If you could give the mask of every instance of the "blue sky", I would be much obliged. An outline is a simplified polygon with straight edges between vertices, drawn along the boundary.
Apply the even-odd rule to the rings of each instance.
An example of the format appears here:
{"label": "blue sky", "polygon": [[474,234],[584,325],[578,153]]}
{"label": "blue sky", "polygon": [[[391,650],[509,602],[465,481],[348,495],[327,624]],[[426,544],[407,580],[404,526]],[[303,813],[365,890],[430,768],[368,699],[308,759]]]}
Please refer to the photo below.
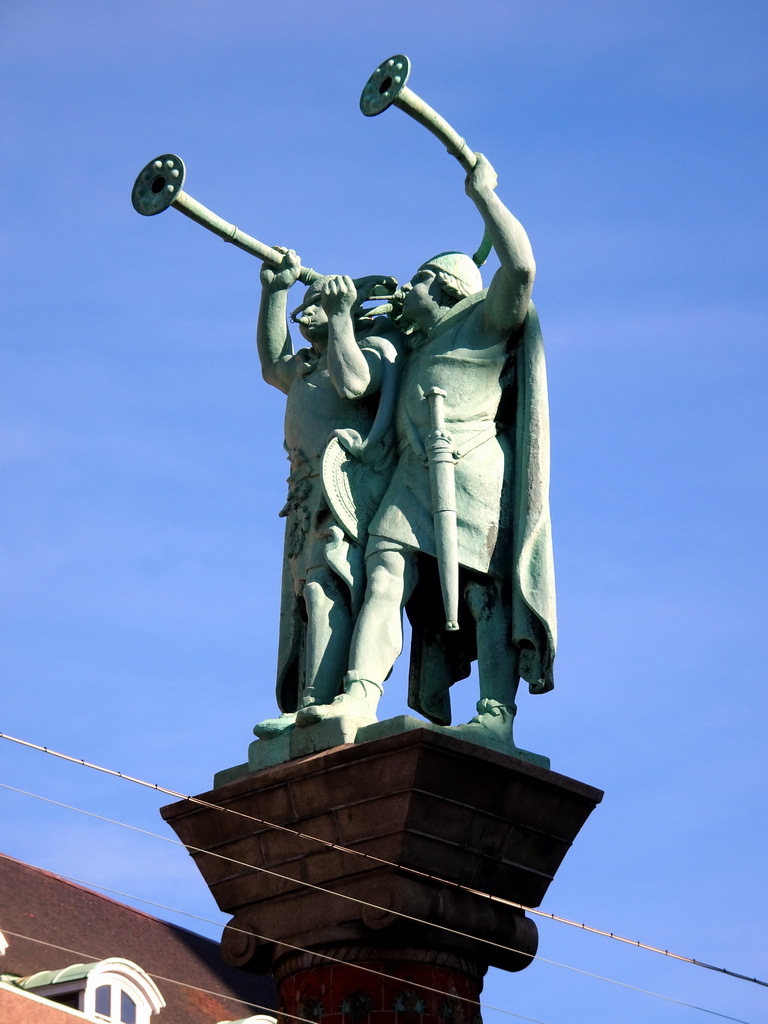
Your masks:
{"label": "blue sky", "polygon": [[[140,219],[128,199],[135,174],[157,153],[175,151],[187,161],[187,192],[266,243],[290,245],[320,271],[409,277],[422,260],[443,249],[474,249],[483,231],[457,165],[427,133],[395,109],[366,120],[356,106],[368,74],[388,55],[404,51],[414,63],[410,85],[497,167],[500,195],[528,228],[539,267],[535,293],[547,345],[553,440],[552,494],[560,628],[556,691],[520,701],[517,742],[551,757],[553,768],[607,791],[551,886],[545,909],[751,975],[766,976],[765,807],[766,425],[766,7],[753,2],[458,2],[374,5],[247,1],[107,4],[84,0],[6,0],[0,19],[4,112],[2,254],[4,269],[1,455],[3,469],[0,669],[3,731],[190,793],[207,789],[216,770],[244,760],[252,724],[272,713],[284,483],[283,397],[262,383],[254,347],[259,263],[173,213]],[[1,789],[2,850],[40,866],[222,921],[194,867],[180,848]],[[765,1019],[765,990],[558,926],[541,924],[541,956],[750,1021]],[[486,1001],[549,1022],[682,1022],[706,1016],[538,962],[521,975],[489,974]],[[156,795],[0,742],[0,781],[164,834]],[[388,686],[384,714],[404,709],[404,677],[398,670]],[[476,699],[471,681],[457,695],[459,715]],[[217,926],[178,920],[215,936]]]}

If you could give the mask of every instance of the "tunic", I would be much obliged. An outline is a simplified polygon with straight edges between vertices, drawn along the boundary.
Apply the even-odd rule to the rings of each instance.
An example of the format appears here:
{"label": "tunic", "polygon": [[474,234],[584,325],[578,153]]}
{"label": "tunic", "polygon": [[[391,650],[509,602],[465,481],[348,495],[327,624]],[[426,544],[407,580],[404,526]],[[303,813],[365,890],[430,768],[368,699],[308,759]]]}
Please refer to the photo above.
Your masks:
{"label": "tunic", "polygon": [[[435,557],[429,474],[423,446],[432,424],[425,394],[434,385],[445,390],[445,426],[454,439],[459,565],[506,582],[508,593],[508,628],[519,653],[519,671],[533,693],[552,689],[556,633],[554,577],[549,510],[549,428],[545,365],[538,319],[532,304],[517,337],[505,340],[485,325],[482,304],[486,291],[462,299],[426,336],[419,338],[406,359],[396,417],[399,462],[378,514],[370,524],[369,553],[392,542]],[[460,631],[449,633],[442,629],[442,604],[435,566],[425,566],[408,610],[413,629],[408,702],[414,709],[442,725],[450,722],[449,686],[467,675],[476,652],[473,625],[465,607],[459,610]]]}
{"label": "tunic", "polygon": [[310,569],[327,564],[325,550],[334,521],[323,492],[320,475],[320,464],[327,442],[336,429],[352,429],[365,437],[373,422],[379,397],[352,401],[341,397],[330,379],[327,364],[327,357],[324,353],[315,363],[303,363],[291,384],[287,398],[285,421],[285,445],[291,469],[288,479],[288,499],[280,515],[287,518],[285,556],[290,565],[294,591],[300,597]]}
{"label": "tunic", "polygon": [[484,327],[482,302],[484,292],[464,300],[448,317],[436,325],[425,338],[422,334],[407,357],[401,381],[396,421],[399,462],[381,507],[368,532],[435,557],[435,546],[428,465],[424,446],[431,427],[429,403],[424,394],[435,385],[446,392],[444,403],[446,427],[460,456],[455,464],[459,564],[479,572],[504,574],[510,555],[510,498],[513,474],[513,450],[498,419],[504,389],[514,380],[514,361],[510,359],[507,339]]}

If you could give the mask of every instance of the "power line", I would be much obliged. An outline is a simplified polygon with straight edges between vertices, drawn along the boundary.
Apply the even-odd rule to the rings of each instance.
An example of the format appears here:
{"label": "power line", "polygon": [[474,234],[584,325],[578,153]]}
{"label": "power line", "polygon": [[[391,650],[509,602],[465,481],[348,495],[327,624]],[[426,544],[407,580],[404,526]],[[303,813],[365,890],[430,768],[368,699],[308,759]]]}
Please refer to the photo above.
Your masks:
{"label": "power line", "polygon": [[[524,1015],[487,1003],[478,1001],[420,983],[408,978],[408,985],[435,994],[447,997],[454,1000],[497,1012],[534,1024],[547,1024],[544,1021]],[[141,902],[153,907],[185,916],[204,923],[217,924],[213,920],[107,887],[82,880],[74,876],[60,875],[64,879],[93,887],[115,895]],[[353,968],[376,977],[397,982],[403,982],[403,978],[359,964],[343,960],[323,953],[280,941],[280,945],[296,952],[308,953],[334,964]],[[256,934],[231,926],[233,931],[249,935]],[[270,942],[278,941],[265,936],[256,935],[256,937]],[[245,1005],[261,1007],[245,1000],[239,1000]],[[48,945],[44,940],[32,939],[33,941]],[[5,929],[4,932],[7,936],[16,934]],[[68,950],[79,955],[87,955],[72,950]],[[31,937],[17,935],[16,937],[27,938]],[[292,1016],[281,1011],[281,1015]],[[175,982],[180,985],[187,985],[182,982]],[[308,1024],[318,1024],[315,1020]],[[300,1022],[303,1018],[295,1017]],[[151,975],[157,979],[159,975]],[[237,997],[224,997],[234,999]]]}
{"label": "power line", "polygon": [[[740,1024],[751,1024],[749,1022],[703,1007],[680,1000],[591,972],[541,957],[537,955],[533,958],[546,964],[563,968],[593,979],[607,982],[641,994],[652,996],[684,1007],[689,1008],[713,1015]],[[159,909],[167,910],[209,923],[218,923],[183,911],[177,911],[173,908],[124,893],[101,886],[95,886],[113,894],[144,902]],[[370,973],[386,978],[393,978],[391,975],[355,964],[339,960],[311,950],[305,950],[300,947],[290,947],[297,951],[308,952],[347,966],[357,967]],[[436,989],[431,989],[419,983],[411,981],[414,986],[429,990],[477,1005],[473,1000],[450,993],[444,993]],[[483,1008],[491,1009],[504,1014],[519,1017],[517,1013],[482,1002],[478,1004]],[[256,936],[266,941],[277,941],[268,937],[262,936]],[[523,1017],[522,1019],[533,1021],[533,1018]],[[288,945],[281,940],[280,945]],[[535,1024],[544,1024],[538,1020]],[[242,929],[232,929],[238,931]]]}
{"label": "power line", "polygon": [[[146,972],[155,980],[176,985],[221,999],[235,1002],[241,1005],[266,1012],[270,1017],[276,1017],[274,1008],[261,1005],[242,998],[215,991],[150,972]],[[103,959],[95,954],[73,949],[65,946],[12,931],[4,928],[3,933],[14,938],[32,942],[80,957],[89,962]],[[300,1024],[317,1024],[317,1022],[286,1013],[281,1011],[281,1016],[290,1018]],[[27,988],[19,990],[23,992],[28,992]]]}
{"label": "power line", "polygon": [[[284,879],[331,895],[335,895],[375,909],[382,909],[373,904],[307,883],[224,855],[198,849],[181,842],[123,822],[0,782],[0,787],[131,830],[192,851],[206,853],[219,859]],[[637,986],[543,957],[535,953],[532,959],[620,987],[741,1024],[749,1024],[749,1022]],[[71,876],[62,875],[64,878],[161,909],[207,923],[221,926],[219,922],[130,894]],[[269,936],[255,935],[263,941],[274,942],[301,952],[305,952],[387,978],[393,977],[383,972],[338,960],[315,951],[292,945]],[[517,950],[439,925],[433,926],[461,937],[469,938],[506,951],[522,953]],[[397,911],[389,910],[395,915],[417,923],[427,923],[418,918]],[[479,1003],[484,1007],[516,1017],[522,1016],[489,1004]],[[229,928],[233,931],[249,935],[253,934],[230,924]],[[444,995],[453,995],[439,990],[432,990]],[[429,988],[414,982],[418,987]]]}
{"label": "power line", "polygon": [[[133,825],[0,782],[1,788],[27,796],[110,823],[191,851],[204,853],[208,852]],[[226,926],[233,932],[255,937],[263,941],[276,944],[296,952],[307,953],[332,963],[349,966],[366,973],[397,982],[403,981],[399,977],[293,944],[271,936],[261,935],[230,924]],[[62,878],[167,911],[206,923],[220,926],[220,922],[185,911],[66,874],[59,874]],[[537,1019],[453,993],[447,992],[410,979],[409,984],[429,992],[502,1013],[536,1024],[547,1024]],[[220,854],[210,853],[219,859],[292,881],[298,881],[300,885],[309,885],[296,880]],[[315,886],[309,886],[326,894],[341,896],[345,895]],[[358,903],[374,909],[382,909],[373,904],[354,899]],[[399,914],[415,923],[426,923],[417,918]],[[462,937],[473,937],[457,932]],[[6,930],[6,934],[14,934]]]}
{"label": "power line", "polygon": [[[95,818],[185,849],[190,852],[206,855],[228,863],[267,875],[327,895],[331,895],[366,908],[386,912],[413,923],[424,924],[460,938],[469,939],[500,950],[543,960],[542,958],[494,941],[473,935],[390,908],[386,908],[354,896],[336,891],[257,865],[247,862],[213,851],[200,848],[115,819],[0,782],[0,787]],[[270,942],[281,941],[269,938]]]}
{"label": "power line", "polygon": [[475,895],[519,909],[532,915],[563,924],[628,945],[737,979],[768,987],[768,982],[671,951],[620,935],[614,932],[592,926],[478,890],[424,871],[398,864],[369,853],[349,848],[251,814],[210,802],[130,775],[53,750],[47,747],[0,732],[0,738],[72,763],[80,765],[206,808],[240,817],[350,855],[362,858],[471,893]]}
{"label": "power line", "polygon": [[236,815],[288,834],[355,857],[360,857],[429,880],[513,907],[541,918],[597,935],[663,956],[732,978],[768,988],[768,981],[766,981],[710,964],[695,958],[644,942],[565,918],[553,913],[484,892],[418,869],[394,862],[360,850],[353,850],[348,847],[309,835],[287,825],[282,825],[233,808],[227,807],[171,790],[157,782],[152,782],[100,765],[51,750],[46,746],[0,732],[0,737],[63,761],[67,761],[147,788],[221,813]]}
{"label": "power line", "polygon": [[250,814],[207,801],[102,766],[52,750],[47,747],[0,733],[0,737],[64,760],[176,797],[219,812],[229,813],[321,845],[425,878],[498,902],[520,909],[527,913],[570,926],[626,944],[742,980],[768,987],[768,982],[720,967],[680,954],[581,923],[519,903],[498,897],[414,868],[403,866],[368,853],[348,848]]}

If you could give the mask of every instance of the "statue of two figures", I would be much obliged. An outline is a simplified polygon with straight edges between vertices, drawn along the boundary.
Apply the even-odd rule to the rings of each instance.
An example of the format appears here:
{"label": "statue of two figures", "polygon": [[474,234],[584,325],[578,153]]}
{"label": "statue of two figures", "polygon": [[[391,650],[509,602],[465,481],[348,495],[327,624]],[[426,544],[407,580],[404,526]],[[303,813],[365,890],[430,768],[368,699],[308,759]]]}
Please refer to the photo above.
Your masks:
{"label": "statue of two figures", "polygon": [[[548,410],[541,338],[531,296],[536,267],[526,231],[496,195],[496,173],[480,154],[466,181],[466,191],[480,213],[501,264],[486,290],[474,260],[462,253],[443,253],[424,262],[399,293],[394,278],[323,277],[312,283],[292,317],[310,347],[294,350],[287,324],[288,291],[298,278],[301,263],[293,251],[284,251],[280,266],[263,266],[258,346],[264,379],[286,394],[285,444],[290,462],[280,620],[277,691],[280,716],[257,723],[249,761],[251,769],[316,750],[428,722],[407,717],[377,724],[377,703],[403,644],[403,611],[412,624],[408,704],[431,724],[466,739],[547,766],[547,759],[518,749],[513,742],[516,691],[521,677],[536,694],[551,689],[556,627],[548,496]],[[479,679],[477,713],[468,723],[451,726],[450,686],[467,677],[476,659]],[[365,301],[390,293],[385,316],[365,309]]]}

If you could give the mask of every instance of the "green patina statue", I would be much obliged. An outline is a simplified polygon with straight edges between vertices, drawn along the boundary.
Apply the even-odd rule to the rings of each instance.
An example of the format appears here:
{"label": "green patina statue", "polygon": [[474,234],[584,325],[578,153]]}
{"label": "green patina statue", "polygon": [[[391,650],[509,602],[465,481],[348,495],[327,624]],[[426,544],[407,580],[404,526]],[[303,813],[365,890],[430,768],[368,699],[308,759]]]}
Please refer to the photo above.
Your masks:
{"label": "green patina statue", "polygon": [[[556,636],[554,587],[548,499],[549,435],[545,369],[540,331],[531,296],[536,264],[524,229],[496,195],[497,176],[487,159],[473,152],[455,130],[407,86],[411,62],[399,54],[379,65],[362,92],[361,111],[371,117],[394,105],[435,135],[467,171],[466,189],[484,221],[484,238],[474,258],[452,251],[428,259],[399,293],[394,278],[325,277],[302,265],[293,251],[268,247],[211,212],[183,191],[185,164],[172,153],[157,158],[145,167],[134,184],[133,206],[148,217],[172,206],[228,241],[264,261],[257,345],[265,380],[286,394],[285,442],[290,464],[285,536],[277,680],[279,716],[257,723],[248,763],[221,773],[219,781],[316,750],[414,727],[449,729],[457,736],[547,766],[547,758],[516,748],[512,729],[520,677],[538,694],[552,688]],[[413,624],[408,704],[430,721],[405,716],[379,723],[375,714],[384,683],[403,648],[402,610]],[[466,724],[451,726],[450,689],[477,661],[480,695],[476,715]],[[288,290],[299,279],[310,287],[293,315],[310,347],[294,352],[286,317]],[[501,265],[485,291],[479,270],[492,245]],[[363,303],[388,293],[389,304],[367,313]]]}
{"label": "green patina statue", "polygon": [[395,279],[375,277],[358,280],[354,306],[348,308],[349,341],[365,369],[365,386],[358,387],[348,379],[345,360],[337,354],[324,306],[333,301],[340,278],[320,277],[311,284],[301,305],[291,315],[310,347],[294,351],[286,320],[288,290],[299,279],[300,261],[294,252],[284,250],[280,267],[262,266],[262,297],[256,338],[264,380],[286,394],[285,445],[290,465],[288,499],[281,514],[286,520],[278,663],[277,696],[282,716],[258,723],[253,730],[262,740],[276,736],[294,724],[297,709],[314,704],[327,704],[339,693],[348,658],[350,639],[364,591],[364,550],[366,527],[387,484],[392,467],[391,432],[388,427],[395,395],[399,333],[385,317],[372,319],[361,309],[371,290],[395,287]]}
{"label": "green patina statue", "polygon": [[[480,699],[474,719],[450,731],[485,745],[517,752],[511,735],[519,677],[526,679],[532,692],[551,690],[555,639],[554,590],[548,504],[548,419],[543,356],[537,318],[530,299],[536,266],[525,230],[495,195],[496,175],[488,160],[479,155],[467,178],[467,193],[478,208],[502,265],[485,291],[474,261],[460,253],[444,253],[422,264],[406,289],[401,313],[416,327],[408,334],[395,414],[397,465],[370,528],[366,551],[367,589],[353,635],[344,691],[329,704],[316,702],[301,709],[296,718],[298,728],[346,718],[370,736],[383,684],[402,649],[402,610],[407,608],[413,628],[409,704],[440,727],[450,724],[449,686],[468,675],[472,660],[478,661]],[[340,279],[323,297],[338,355],[355,394],[366,394],[371,386],[369,362],[354,341],[353,308],[356,295],[350,279]]]}

